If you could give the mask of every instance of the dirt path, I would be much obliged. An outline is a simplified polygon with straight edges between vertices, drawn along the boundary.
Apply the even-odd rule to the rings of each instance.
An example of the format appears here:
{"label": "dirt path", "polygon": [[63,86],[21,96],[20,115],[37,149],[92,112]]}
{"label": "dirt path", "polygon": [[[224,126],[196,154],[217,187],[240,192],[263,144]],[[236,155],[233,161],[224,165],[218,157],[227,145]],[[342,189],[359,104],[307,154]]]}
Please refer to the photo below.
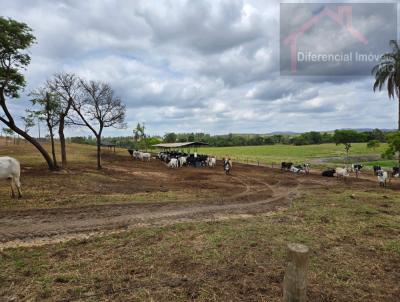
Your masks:
{"label": "dirt path", "polygon": [[[39,245],[123,231],[140,226],[156,225],[166,225],[180,222],[230,219],[240,217],[252,217],[256,215],[264,215],[290,206],[291,202],[302,191],[316,188],[338,186],[343,188],[343,185],[370,188],[373,182],[365,179],[351,179],[344,183],[333,178],[324,178],[316,174],[306,175],[297,175],[275,169],[245,165],[237,165],[232,176],[227,177],[220,171],[189,169],[169,172],[156,165],[150,169],[146,165],[147,173],[153,173],[151,178],[142,179],[141,184],[157,186],[161,183],[165,186],[187,186],[218,189],[222,197],[208,200],[183,202],[158,202],[128,203],[79,206],[66,208],[60,207],[44,209],[0,210],[0,250],[9,247]],[[158,180],[154,171],[162,171]],[[165,177],[166,173],[171,173],[175,178]]]}
{"label": "dirt path", "polygon": [[[230,197],[228,201],[198,204],[194,202],[167,203],[119,204],[90,206],[71,208],[41,209],[10,211],[0,211],[0,249],[19,246],[30,246],[58,242],[78,238],[86,238],[94,235],[117,232],[144,225],[165,225],[178,222],[191,221],[219,220],[263,214],[281,209],[288,206],[297,193],[298,181],[292,183],[289,190],[286,186],[281,186],[279,181],[272,185],[255,177],[250,176],[245,173],[236,173],[233,178],[243,185],[243,191]],[[250,199],[255,193],[259,197],[254,201]],[[260,200],[263,193],[266,197]]]}

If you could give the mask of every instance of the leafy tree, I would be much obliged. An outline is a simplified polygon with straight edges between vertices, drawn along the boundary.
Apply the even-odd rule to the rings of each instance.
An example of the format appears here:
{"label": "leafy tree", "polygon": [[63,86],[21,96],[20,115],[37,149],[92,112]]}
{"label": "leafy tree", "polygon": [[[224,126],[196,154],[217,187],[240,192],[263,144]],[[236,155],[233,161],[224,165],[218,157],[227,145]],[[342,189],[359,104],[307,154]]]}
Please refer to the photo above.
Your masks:
{"label": "leafy tree", "polygon": [[306,140],[304,136],[297,136],[299,137],[295,137],[291,139],[292,143],[297,146],[303,145],[307,145],[310,144],[309,141]]}
{"label": "leafy tree", "polygon": [[169,133],[166,133],[163,140],[166,143],[175,143],[177,140],[177,135],[173,132]]}
{"label": "leafy tree", "polygon": [[386,151],[381,155],[385,158],[393,158],[397,153],[398,159],[398,164],[400,167],[400,132],[393,132],[395,133],[391,133],[386,136],[386,139],[388,143],[388,147]]}
{"label": "leafy tree", "polygon": [[5,115],[0,115],[0,121],[15,132],[23,137],[32,144],[41,153],[47,164],[50,170],[55,169],[54,164],[48,153],[38,141],[16,125],[14,117],[8,106],[6,98],[13,99],[18,98],[20,90],[26,85],[25,78],[21,71],[25,69],[29,65],[31,57],[25,52],[36,40],[27,24],[0,17],[0,107]]}
{"label": "leafy tree", "polygon": [[61,103],[57,95],[51,93],[45,88],[41,88],[29,94],[34,98],[30,101],[35,105],[39,105],[39,110],[31,110],[32,115],[37,117],[41,120],[46,122],[47,127],[49,131],[49,135],[51,143],[51,148],[53,161],[55,168],[59,168],[58,166],[55,148],[54,132],[60,121],[60,117]]}
{"label": "leafy tree", "polygon": [[378,129],[375,129],[371,132],[372,140],[378,140],[380,142],[384,142],[386,141],[385,134],[382,130]]}
{"label": "leafy tree", "polygon": [[321,135],[321,143],[332,143],[333,141],[333,135],[329,133],[325,132]]}
{"label": "leafy tree", "polygon": [[351,144],[357,141],[359,137],[358,133],[356,131],[350,130],[335,130],[334,134],[333,139],[336,144],[337,145],[341,144],[345,146],[344,147],[346,154],[347,162],[349,159],[349,152],[352,146]]}
{"label": "leafy tree", "polygon": [[30,129],[34,127],[35,126],[34,117],[34,116],[27,111],[28,115],[24,116],[21,117],[22,122],[23,120],[24,126],[24,131],[27,133],[29,133]]}
{"label": "leafy tree", "polygon": [[2,130],[5,135],[7,136],[11,136],[15,133],[14,132],[12,129],[8,128],[3,128]]}
{"label": "leafy tree", "polygon": [[380,141],[378,140],[372,140],[367,143],[367,148],[372,149],[375,151],[377,147],[378,148],[380,145]]}
{"label": "leafy tree", "polygon": [[136,146],[140,146],[140,148],[143,148],[147,150],[147,142],[145,132],[145,126],[144,122],[143,124],[138,123],[136,127],[133,131],[134,135],[134,139]]}
{"label": "leafy tree", "polygon": [[371,70],[375,77],[375,81],[373,87],[374,91],[378,90],[382,90],[386,83],[386,89],[388,93],[389,99],[393,99],[397,98],[398,104],[398,129],[400,132],[400,95],[399,91],[400,87],[400,49],[397,41],[392,39],[389,43],[393,51],[381,55],[380,62]]}
{"label": "leafy tree", "polygon": [[70,120],[73,124],[87,127],[94,135],[96,139],[97,151],[97,168],[102,169],[101,160],[101,141],[104,128],[112,127],[117,128],[126,128],[125,119],[126,107],[119,98],[115,97],[114,92],[110,85],[102,82],[80,80],[81,95],[82,96],[73,100],[72,106],[78,118],[71,117]]}
{"label": "leafy tree", "polygon": [[273,139],[275,143],[279,144],[283,142],[283,135],[273,135],[272,138]]}

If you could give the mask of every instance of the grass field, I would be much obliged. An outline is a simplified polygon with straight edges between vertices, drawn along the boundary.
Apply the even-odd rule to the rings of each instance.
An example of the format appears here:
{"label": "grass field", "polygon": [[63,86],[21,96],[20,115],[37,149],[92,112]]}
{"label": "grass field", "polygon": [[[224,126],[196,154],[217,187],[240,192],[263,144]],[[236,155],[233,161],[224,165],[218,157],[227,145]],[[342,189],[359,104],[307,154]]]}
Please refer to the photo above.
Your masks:
{"label": "grass field", "polygon": [[[322,166],[322,162],[327,163],[340,163],[345,161],[345,152],[342,145],[328,144],[323,144],[319,145],[307,145],[303,146],[283,145],[253,146],[228,147],[206,148],[199,149],[199,153],[211,154],[221,158],[225,156],[230,156],[231,158],[243,161],[258,162],[268,164],[274,163],[277,164],[283,161],[291,161],[296,163],[307,162],[316,163]],[[377,161],[384,166],[390,167],[396,162],[391,160],[379,161],[380,156],[386,148],[386,144],[382,144],[377,150],[368,149],[365,143],[353,143],[350,153],[353,162],[361,162],[370,165],[374,165],[369,161]]]}

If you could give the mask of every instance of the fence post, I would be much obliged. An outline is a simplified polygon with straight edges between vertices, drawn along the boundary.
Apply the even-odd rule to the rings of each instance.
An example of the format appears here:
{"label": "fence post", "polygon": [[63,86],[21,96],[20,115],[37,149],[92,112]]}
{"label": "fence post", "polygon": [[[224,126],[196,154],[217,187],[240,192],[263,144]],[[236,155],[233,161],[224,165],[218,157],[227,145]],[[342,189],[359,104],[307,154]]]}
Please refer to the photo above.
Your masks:
{"label": "fence post", "polygon": [[286,267],[283,285],[283,302],[303,302],[307,301],[307,271],[309,252],[309,248],[305,245],[293,243],[289,243],[287,246],[287,258],[288,262]]}

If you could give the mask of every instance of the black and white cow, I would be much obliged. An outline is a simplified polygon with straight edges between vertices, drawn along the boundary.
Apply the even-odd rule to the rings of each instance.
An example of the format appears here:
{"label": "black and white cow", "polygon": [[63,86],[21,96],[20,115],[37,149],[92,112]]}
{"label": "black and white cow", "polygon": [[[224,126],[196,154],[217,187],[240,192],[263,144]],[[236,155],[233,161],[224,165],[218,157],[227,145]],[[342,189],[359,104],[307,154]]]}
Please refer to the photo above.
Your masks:
{"label": "black and white cow", "polygon": [[282,170],[290,171],[290,170],[293,165],[293,163],[291,162],[282,162],[281,165],[281,170],[284,171]]}
{"label": "black and white cow", "polygon": [[392,177],[399,177],[400,173],[400,168],[398,167],[393,167],[392,170]]}
{"label": "black and white cow", "polygon": [[378,172],[382,170],[381,166],[377,165],[376,165],[374,166],[373,167],[375,177],[377,174],[378,176]]}
{"label": "black and white cow", "polygon": [[377,172],[378,182],[381,188],[382,187],[386,187],[387,184],[388,174],[386,171],[381,170]]}
{"label": "black and white cow", "polygon": [[356,173],[356,176],[357,178],[360,172],[363,167],[363,165],[359,164],[352,164],[351,169],[351,171]]}

